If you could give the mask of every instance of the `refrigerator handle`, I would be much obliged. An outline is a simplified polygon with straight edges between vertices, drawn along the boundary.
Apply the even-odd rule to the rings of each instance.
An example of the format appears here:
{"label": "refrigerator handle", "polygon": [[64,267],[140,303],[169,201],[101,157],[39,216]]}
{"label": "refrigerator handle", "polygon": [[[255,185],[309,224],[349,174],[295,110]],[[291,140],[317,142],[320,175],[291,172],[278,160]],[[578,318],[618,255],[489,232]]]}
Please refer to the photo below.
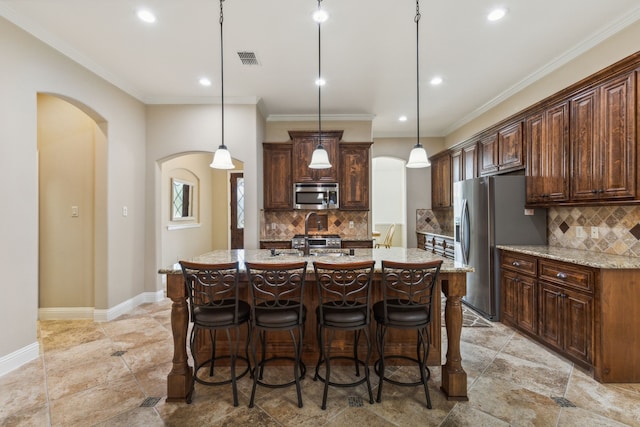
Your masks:
{"label": "refrigerator handle", "polygon": [[470,228],[469,220],[470,222],[467,200],[463,198],[462,202],[461,215],[461,228],[460,226],[461,243],[460,241],[462,251],[463,259],[463,263],[467,264],[469,260],[469,248],[467,232]]}

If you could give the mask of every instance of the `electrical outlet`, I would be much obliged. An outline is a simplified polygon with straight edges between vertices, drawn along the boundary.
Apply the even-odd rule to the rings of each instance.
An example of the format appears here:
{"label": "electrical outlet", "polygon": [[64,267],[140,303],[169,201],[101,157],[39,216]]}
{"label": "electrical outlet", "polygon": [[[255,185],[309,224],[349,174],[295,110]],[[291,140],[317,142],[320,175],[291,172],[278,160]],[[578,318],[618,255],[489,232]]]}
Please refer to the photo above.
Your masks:
{"label": "electrical outlet", "polygon": [[599,238],[599,232],[598,227],[591,227],[591,238],[595,239]]}
{"label": "electrical outlet", "polygon": [[276,230],[276,224],[277,223],[273,222],[271,224],[271,230]]}
{"label": "electrical outlet", "polygon": [[349,228],[352,229],[354,228],[354,223],[353,221],[349,221]]}
{"label": "electrical outlet", "polygon": [[127,206],[123,206],[122,209],[122,215],[123,217],[127,217],[128,215],[128,208]]}
{"label": "electrical outlet", "polygon": [[576,229],[576,237],[583,238],[587,237],[583,226],[577,226]]}

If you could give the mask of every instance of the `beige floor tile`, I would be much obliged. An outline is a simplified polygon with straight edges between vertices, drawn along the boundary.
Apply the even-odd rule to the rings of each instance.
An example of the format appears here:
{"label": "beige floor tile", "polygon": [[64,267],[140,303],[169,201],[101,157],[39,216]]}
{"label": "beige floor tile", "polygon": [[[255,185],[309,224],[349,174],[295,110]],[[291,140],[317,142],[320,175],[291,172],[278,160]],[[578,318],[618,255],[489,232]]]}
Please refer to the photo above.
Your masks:
{"label": "beige floor tile", "polygon": [[42,358],[39,357],[35,360],[26,364],[19,368],[5,375],[0,377],[0,415],[0,420],[6,419],[14,414],[30,413],[34,409],[37,411],[47,404],[47,399],[44,380],[44,370]]}
{"label": "beige floor tile", "polygon": [[51,425],[49,415],[49,405],[40,406],[34,407],[13,413],[5,418],[0,417],[0,426],[6,426],[18,427],[21,426],[46,426]]}
{"label": "beige floor tile", "polygon": [[136,373],[147,370],[172,361],[173,355],[173,343],[169,340],[162,341],[156,341],[128,349],[122,356],[123,359],[132,372]]}
{"label": "beige floor tile", "polygon": [[324,426],[331,427],[352,427],[373,426],[378,427],[395,426],[398,424],[391,423],[378,415],[365,408],[359,407],[348,407],[327,422]]}
{"label": "beige floor tile", "polygon": [[49,351],[61,348],[69,348],[84,343],[104,338],[104,333],[99,324],[89,320],[57,320],[55,321],[39,321],[41,333],[41,346],[44,351]]}
{"label": "beige floor tile", "polygon": [[580,371],[574,371],[568,385],[565,397],[578,407],[589,410],[589,411],[625,424],[636,426],[640,426],[640,395],[634,391],[631,391],[613,384],[602,384],[597,382]]}
{"label": "beige floor tile", "polygon": [[491,415],[476,409],[466,402],[461,402],[456,405],[439,427],[508,427],[509,423],[499,419]]}
{"label": "beige floor tile", "polygon": [[138,407],[131,410],[120,414],[103,422],[94,425],[94,427],[129,427],[133,426],[156,427],[161,427],[165,426],[165,423],[154,408],[142,407]]}
{"label": "beige floor tile", "polygon": [[592,427],[621,427],[628,426],[628,424],[623,424],[581,408],[562,408],[560,414],[558,421],[558,427],[583,427],[587,426]]}
{"label": "beige floor tile", "polygon": [[503,379],[482,376],[473,386],[468,395],[469,399],[469,407],[494,417],[513,426],[555,426],[561,408],[547,395],[538,393],[518,383]]}
{"label": "beige floor tile", "polygon": [[86,426],[102,422],[140,406],[145,397],[134,378],[130,377],[109,383],[103,384],[87,390],[56,400],[50,400],[52,426]]}

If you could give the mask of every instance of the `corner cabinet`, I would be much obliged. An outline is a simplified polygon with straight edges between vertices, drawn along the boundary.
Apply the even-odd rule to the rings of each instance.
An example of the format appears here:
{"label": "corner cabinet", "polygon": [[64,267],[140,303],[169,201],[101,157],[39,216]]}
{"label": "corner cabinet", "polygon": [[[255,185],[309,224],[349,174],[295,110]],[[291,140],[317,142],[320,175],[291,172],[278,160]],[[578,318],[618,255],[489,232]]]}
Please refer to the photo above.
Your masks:
{"label": "corner cabinet", "polygon": [[339,178],[340,210],[369,210],[370,179],[370,147],[372,143],[339,143]]}
{"label": "corner cabinet", "polygon": [[447,154],[431,159],[431,167],[432,209],[437,209],[448,208],[452,206],[452,189],[451,166],[451,157],[447,152]]}
{"label": "corner cabinet", "polygon": [[571,99],[571,145],[573,162],[572,167],[572,184],[571,197],[572,201],[586,201],[632,199],[636,198],[636,76],[634,71],[608,81],[597,87],[584,91]]}
{"label": "corner cabinet", "polygon": [[561,202],[569,200],[569,103],[565,101],[528,117],[525,122],[525,144],[527,148],[526,173],[526,198],[527,204],[547,204],[551,202]]}
{"label": "corner cabinet", "polygon": [[292,162],[292,143],[263,143],[263,190],[264,198],[263,202],[265,210],[289,210],[293,208],[293,182],[291,174]]}
{"label": "corner cabinet", "polygon": [[310,131],[289,131],[289,135],[292,141],[293,149],[293,182],[299,183],[302,182],[338,182],[339,176],[338,154],[339,142],[342,137],[343,131],[330,131],[322,132],[321,139],[322,144],[327,153],[332,167],[327,169],[313,169],[309,168],[313,152],[318,144],[318,132]]}

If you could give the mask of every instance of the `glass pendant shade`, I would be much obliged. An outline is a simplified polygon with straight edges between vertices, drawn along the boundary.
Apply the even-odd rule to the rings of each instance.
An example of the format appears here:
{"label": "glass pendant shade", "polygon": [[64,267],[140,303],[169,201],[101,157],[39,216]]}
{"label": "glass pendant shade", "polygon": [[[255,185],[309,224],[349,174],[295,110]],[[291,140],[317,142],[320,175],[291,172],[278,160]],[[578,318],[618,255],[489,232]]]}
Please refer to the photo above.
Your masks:
{"label": "glass pendant shade", "polygon": [[235,167],[231,159],[231,156],[225,145],[220,145],[216,151],[214,155],[212,163],[210,165],[211,168],[220,169],[234,169]]}
{"label": "glass pendant shade", "polygon": [[428,159],[426,151],[422,145],[416,144],[410,153],[409,161],[406,165],[407,168],[420,168],[429,167],[430,163]]}
{"label": "glass pendant shade", "polygon": [[330,163],[327,151],[321,145],[317,145],[319,146],[313,151],[312,156],[311,163],[309,164],[309,168],[316,169],[324,169],[331,168],[331,163]]}

